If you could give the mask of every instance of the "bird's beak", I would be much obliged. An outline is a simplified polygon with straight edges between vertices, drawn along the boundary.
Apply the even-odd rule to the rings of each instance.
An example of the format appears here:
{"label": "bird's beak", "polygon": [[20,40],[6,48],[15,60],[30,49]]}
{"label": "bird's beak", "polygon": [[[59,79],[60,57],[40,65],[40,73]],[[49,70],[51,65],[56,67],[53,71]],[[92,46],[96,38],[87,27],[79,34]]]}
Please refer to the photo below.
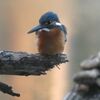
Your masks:
{"label": "bird's beak", "polygon": [[43,27],[45,26],[39,25],[34,27],[27,33],[29,34],[37,31],[46,27]]}

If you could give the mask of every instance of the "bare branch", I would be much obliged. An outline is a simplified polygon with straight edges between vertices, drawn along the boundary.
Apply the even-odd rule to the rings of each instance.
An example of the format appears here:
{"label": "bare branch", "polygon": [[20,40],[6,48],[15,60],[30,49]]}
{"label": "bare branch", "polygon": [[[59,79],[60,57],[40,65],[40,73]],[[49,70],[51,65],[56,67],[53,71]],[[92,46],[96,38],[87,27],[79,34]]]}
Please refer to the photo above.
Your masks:
{"label": "bare branch", "polygon": [[7,85],[7,84],[0,82],[0,91],[3,91],[1,92],[6,93],[10,95],[19,97],[21,95],[18,93],[13,92],[12,87]]}
{"label": "bare branch", "polygon": [[56,66],[62,63],[68,62],[66,54],[60,54],[49,56],[51,55],[45,55],[45,56],[38,54],[29,54],[25,52],[21,52],[5,51],[0,51],[0,74],[15,75],[38,75],[45,74],[47,73],[45,72],[49,70],[55,66]]}

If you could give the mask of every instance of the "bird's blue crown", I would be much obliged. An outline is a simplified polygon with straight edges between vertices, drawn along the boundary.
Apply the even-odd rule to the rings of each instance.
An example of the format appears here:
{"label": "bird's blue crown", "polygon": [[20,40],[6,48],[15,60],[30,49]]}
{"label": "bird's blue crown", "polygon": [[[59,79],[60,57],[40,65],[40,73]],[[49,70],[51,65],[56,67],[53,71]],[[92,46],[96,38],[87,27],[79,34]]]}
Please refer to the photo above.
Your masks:
{"label": "bird's blue crown", "polygon": [[48,12],[44,14],[40,17],[39,22],[41,24],[43,24],[48,21],[55,21],[60,22],[58,17],[56,13],[52,12],[48,11],[50,12]]}

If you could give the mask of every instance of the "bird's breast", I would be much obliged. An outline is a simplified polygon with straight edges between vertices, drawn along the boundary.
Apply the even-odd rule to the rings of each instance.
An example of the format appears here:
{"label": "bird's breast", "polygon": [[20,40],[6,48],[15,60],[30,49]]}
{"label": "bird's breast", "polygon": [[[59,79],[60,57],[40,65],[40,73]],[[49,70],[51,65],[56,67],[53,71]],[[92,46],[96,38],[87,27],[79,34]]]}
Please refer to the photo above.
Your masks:
{"label": "bird's breast", "polygon": [[64,38],[64,33],[58,29],[54,28],[56,29],[51,29],[49,32],[45,31],[44,30],[37,33],[38,35],[38,49],[41,54],[46,54],[50,55],[57,54],[63,52],[64,48],[65,41]]}

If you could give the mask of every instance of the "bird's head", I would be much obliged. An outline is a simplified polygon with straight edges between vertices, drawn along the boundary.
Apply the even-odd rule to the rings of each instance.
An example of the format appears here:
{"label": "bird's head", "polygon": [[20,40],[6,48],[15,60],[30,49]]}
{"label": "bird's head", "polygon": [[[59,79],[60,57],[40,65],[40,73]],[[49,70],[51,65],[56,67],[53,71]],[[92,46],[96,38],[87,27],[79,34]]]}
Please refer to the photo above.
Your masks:
{"label": "bird's head", "polygon": [[60,22],[58,17],[56,13],[52,12],[48,12],[44,14],[40,17],[39,21],[39,25],[36,26],[31,29],[28,33],[31,33],[36,32],[42,30],[46,31],[50,31],[51,29],[59,27],[57,28],[61,29],[62,25]]}

